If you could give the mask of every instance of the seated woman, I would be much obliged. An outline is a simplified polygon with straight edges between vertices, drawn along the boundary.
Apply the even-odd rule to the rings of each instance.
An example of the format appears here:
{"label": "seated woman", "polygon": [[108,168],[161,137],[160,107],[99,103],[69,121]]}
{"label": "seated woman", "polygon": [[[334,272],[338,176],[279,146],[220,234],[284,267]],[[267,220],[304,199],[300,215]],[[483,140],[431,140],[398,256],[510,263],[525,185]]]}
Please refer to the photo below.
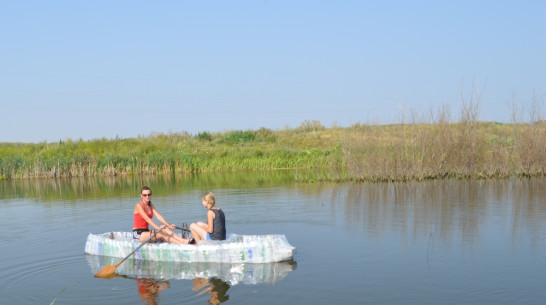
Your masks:
{"label": "seated woman", "polygon": [[223,211],[219,207],[215,206],[215,195],[211,192],[207,192],[202,197],[202,205],[208,209],[207,216],[207,223],[200,222],[191,224],[190,229],[195,242],[202,240],[226,240],[226,235],[225,216]]}
{"label": "seated woman", "polygon": [[[151,201],[152,192],[150,188],[146,186],[144,186],[141,191],[142,200],[136,204],[133,213],[134,217],[133,232],[133,238],[141,241],[145,241],[153,234],[149,229],[149,225],[158,230],[163,227],[163,230],[157,233],[152,239],[152,241],[161,240],[171,243],[182,244],[186,244],[190,243],[190,240],[182,238],[170,229],[176,227],[173,223],[171,226],[155,208]],[[159,227],[152,219],[154,215],[163,225]]]}

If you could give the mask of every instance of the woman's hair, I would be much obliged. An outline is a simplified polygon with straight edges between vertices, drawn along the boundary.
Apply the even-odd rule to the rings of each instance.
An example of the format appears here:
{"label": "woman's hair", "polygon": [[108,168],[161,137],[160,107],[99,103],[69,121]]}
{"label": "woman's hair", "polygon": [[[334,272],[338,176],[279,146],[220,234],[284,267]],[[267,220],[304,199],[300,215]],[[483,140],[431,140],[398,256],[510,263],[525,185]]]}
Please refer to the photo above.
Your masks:
{"label": "woman's hair", "polygon": [[202,199],[203,200],[207,201],[211,206],[214,206],[215,202],[215,197],[214,193],[210,192],[206,192],[208,193],[203,194]]}
{"label": "woman's hair", "polygon": [[150,190],[151,193],[151,191],[150,187],[146,186],[144,186],[143,188],[142,186],[141,192],[142,194],[142,191],[146,190]]}

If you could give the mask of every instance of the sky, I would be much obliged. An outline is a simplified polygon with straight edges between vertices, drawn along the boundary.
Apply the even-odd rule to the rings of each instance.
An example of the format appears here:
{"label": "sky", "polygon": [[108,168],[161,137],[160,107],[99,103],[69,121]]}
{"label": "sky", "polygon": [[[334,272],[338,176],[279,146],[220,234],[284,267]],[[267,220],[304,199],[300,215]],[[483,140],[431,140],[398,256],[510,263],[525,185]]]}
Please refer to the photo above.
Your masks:
{"label": "sky", "polygon": [[6,1],[0,1],[0,101],[3,114],[0,120],[0,142],[54,142],[62,140],[130,138],[158,133],[185,132],[195,135],[201,132],[296,128],[306,121],[319,121],[324,127],[396,123],[418,117],[425,119],[438,112],[448,112],[452,120],[458,120],[464,104],[478,104],[478,120],[495,122],[530,121],[538,114],[543,117],[546,94],[546,1],[329,1],[237,0],[175,1],[54,1]]}

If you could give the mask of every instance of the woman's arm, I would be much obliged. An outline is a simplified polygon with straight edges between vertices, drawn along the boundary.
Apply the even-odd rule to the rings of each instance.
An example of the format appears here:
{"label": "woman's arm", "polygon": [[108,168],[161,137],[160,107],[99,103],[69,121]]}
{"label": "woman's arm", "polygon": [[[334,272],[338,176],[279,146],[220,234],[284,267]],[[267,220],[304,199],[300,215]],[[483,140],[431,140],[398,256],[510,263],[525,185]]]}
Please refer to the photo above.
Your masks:
{"label": "woman's arm", "polygon": [[171,223],[170,225],[161,214],[157,211],[153,205],[152,206],[152,207],[154,215],[160,222],[168,227],[171,227]]}

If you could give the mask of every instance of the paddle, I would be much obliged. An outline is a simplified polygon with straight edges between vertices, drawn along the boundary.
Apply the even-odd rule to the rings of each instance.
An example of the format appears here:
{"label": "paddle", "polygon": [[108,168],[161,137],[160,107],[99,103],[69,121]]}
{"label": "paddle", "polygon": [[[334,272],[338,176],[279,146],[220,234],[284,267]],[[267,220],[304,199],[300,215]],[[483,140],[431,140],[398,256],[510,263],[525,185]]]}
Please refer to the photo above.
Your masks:
{"label": "paddle", "polygon": [[186,222],[183,222],[182,225],[182,227],[175,226],[175,228],[181,230],[182,232],[181,234],[182,238],[187,239],[191,239],[192,237],[191,232],[188,228],[188,226]]}
{"label": "paddle", "polygon": [[118,274],[115,274],[115,269],[122,263],[139,249],[145,244],[151,240],[156,234],[163,230],[163,228],[160,228],[160,229],[156,231],[147,239],[143,242],[134,250],[128,255],[119,262],[113,266],[111,265],[107,265],[96,274],[95,277],[102,278],[110,279],[116,276]]}
{"label": "paddle", "polygon": [[176,226],[175,227],[175,228],[186,232],[191,232],[189,229],[183,228]]}

